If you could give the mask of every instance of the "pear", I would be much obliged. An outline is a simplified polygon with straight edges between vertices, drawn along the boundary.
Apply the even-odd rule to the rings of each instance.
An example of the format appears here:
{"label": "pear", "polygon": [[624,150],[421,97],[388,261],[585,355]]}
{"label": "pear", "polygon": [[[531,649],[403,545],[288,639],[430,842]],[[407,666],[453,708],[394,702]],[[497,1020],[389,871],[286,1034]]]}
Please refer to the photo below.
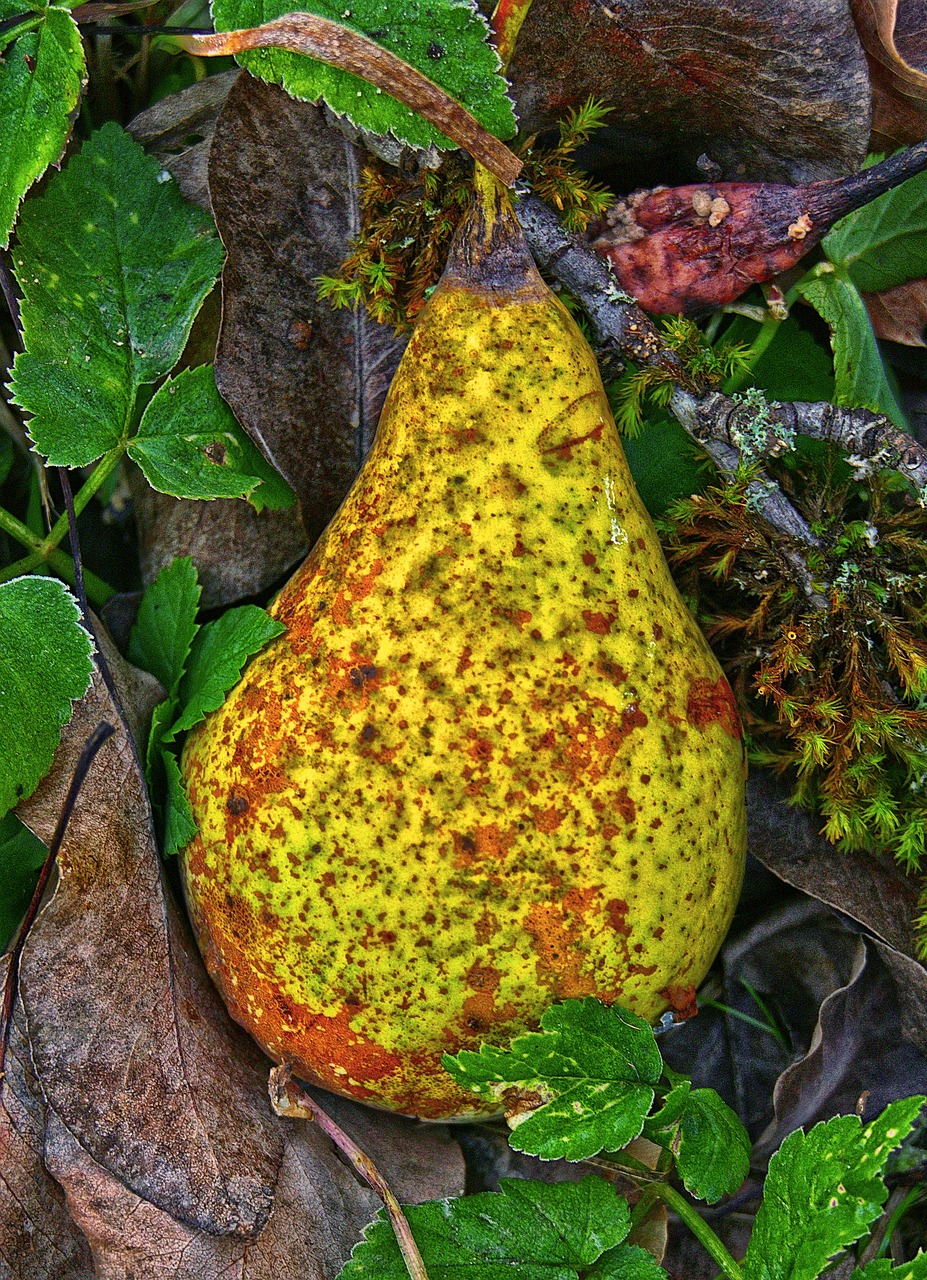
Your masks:
{"label": "pear", "polygon": [[539,277],[502,188],[480,170],[475,201],[393,380],[371,455],[332,523],[270,609],[287,630],[251,663],[224,706],[190,734],[182,759],[185,783],[200,832],[182,857],[186,896],[205,961],[231,1012],[274,1060],[292,1062],[297,1076],[341,1094],[423,1119],[462,1119],[490,1113],[493,1105],[460,1090],[441,1067],[441,1054],[508,1040],[534,1027],[552,1001],[589,996],[620,1003],[652,1021],[668,1008],[691,1013],[695,994],[729,926],[741,882],[745,847],[744,754],[732,691],[670,578],[654,528],[634,489],[592,353],[572,318]]}

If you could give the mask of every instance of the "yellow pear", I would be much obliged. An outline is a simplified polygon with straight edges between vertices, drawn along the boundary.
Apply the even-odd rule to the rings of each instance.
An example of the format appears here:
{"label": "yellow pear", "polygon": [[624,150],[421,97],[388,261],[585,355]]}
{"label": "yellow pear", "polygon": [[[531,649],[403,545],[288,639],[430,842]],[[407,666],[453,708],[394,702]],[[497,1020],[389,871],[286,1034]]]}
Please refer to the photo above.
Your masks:
{"label": "yellow pear", "polygon": [[331,525],[270,609],[287,630],[252,662],[225,705],[189,736],[183,770],[199,832],[182,858],[185,889],[205,960],[233,1015],[271,1055],[309,1082],[386,1108],[434,1120],[486,1114],[492,1106],[459,1089],[441,1067],[441,1053],[506,1042],[536,1025],[552,1001],[592,995],[654,1019],[669,1007],[685,1013],[728,928],[740,887],[745,845],[744,754],[731,690],[672,582],[652,524],[634,489],[592,352],[571,317],[537,274],[503,190],[479,170],[474,204],[395,376],[370,457]]}

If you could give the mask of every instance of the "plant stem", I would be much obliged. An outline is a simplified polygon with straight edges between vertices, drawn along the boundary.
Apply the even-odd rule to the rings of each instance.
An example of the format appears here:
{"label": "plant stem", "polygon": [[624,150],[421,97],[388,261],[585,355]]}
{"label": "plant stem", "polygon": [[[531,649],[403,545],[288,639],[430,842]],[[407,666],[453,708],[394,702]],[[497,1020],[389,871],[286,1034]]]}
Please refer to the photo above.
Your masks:
{"label": "plant stem", "polygon": [[[74,497],[74,516],[79,516],[90,500],[95,495],[117,466],[125,451],[123,445],[117,445],[106,453],[99,461],[91,474]],[[58,519],[44,540],[44,544],[51,549],[58,546],[69,530],[68,513],[64,512]]]}
{"label": "plant stem", "polygon": [[725,384],[723,389],[726,394],[730,394],[741,389],[751,376],[756,364],[769,346],[776,335],[782,320],[769,311],[762,322],[759,331],[747,352],[745,358],[746,368],[734,374]]}
{"label": "plant stem", "polygon": [[409,1224],[394,1193],[371,1160],[304,1090],[292,1080],[289,1066],[285,1064],[274,1068],[270,1072],[269,1089],[272,1108],[279,1115],[312,1120],[321,1128],[347,1158],[354,1169],[382,1200],[396,1236],[398,1245],[411,1280],[429,1280],[425,1265]]}
{"label": "plant stem", "polygon": [[719,1266],[727,1280],[743,1280],[741,1268],[712,1229],[701,1217],[696,1210],[677,1190],[667,1183],[663,1183],[653,1188],[654,1193],[665,1201],[685,1224]]}

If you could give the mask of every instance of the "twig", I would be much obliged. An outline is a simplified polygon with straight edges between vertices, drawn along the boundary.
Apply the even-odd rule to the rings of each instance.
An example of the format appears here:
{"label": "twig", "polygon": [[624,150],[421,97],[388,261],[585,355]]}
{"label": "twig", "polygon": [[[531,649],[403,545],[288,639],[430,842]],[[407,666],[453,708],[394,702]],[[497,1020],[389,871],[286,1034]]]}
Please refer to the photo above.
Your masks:
{"label": "twig", "polygon": [[115,731],[112,725],[103,720],[84,744],[79,758],[28,909],[7,950],[10,960],[4,982],[2,1008],[0,1012],[0,1079],[2,1079],[11,1022],[13,1003],[18,986],[19,965],[22,951],[38,911],[59,852],[82,785],[99,750]]}
{"label": "twig", "polygon": [[272,1108],[278,1115],[314,1121],[332,1140],[358,1174],[383,1201],[411,1280],[429,1280],[424,1262],[407,1220],[392,1190],[370,1159],[301,1087],[292,1080],[291,1065],[286,1063],[271,1069],[269,1081],[269,1091]]}

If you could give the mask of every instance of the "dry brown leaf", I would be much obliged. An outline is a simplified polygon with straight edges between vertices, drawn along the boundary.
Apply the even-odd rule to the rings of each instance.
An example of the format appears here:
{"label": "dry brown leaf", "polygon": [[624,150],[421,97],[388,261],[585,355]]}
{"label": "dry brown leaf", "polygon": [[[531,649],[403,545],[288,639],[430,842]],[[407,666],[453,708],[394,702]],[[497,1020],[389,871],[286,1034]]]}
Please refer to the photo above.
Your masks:
{"label": "dry brown leaf", "polygon": [[112,723],[118,732],[98,753],[77,802],[59,855],[57,884],[34,924],[22,954],[19,983],[32,1060],[44,1098],[90,1155],[136,1193],[190,1224],[213,1233],[249,1235],[261,1229],[270,1211],[282,1149],[281,1136],[263,1096],[263,1060],[251,1041],[229,1023],[163,883],[142,773],[118,708],[97,673],[90,691],[76,706],[48,774],[19,815],[44,842],[49,841],[83,744],[101,721]]}
{"label": "dry brown leaf", "polygon": [[257,512],[244,499],[203,501],[178,500],[152,490],[141,477],[134,475],[130,479],[138,527],[142,580],[147,587],[176,556],[192,556],[202,588],[201,607],[214,609],[263,592],[275,584],[290,567],[304,555],[309,543],[295,510]]}
{"label": "dry brown leaf", "polygon": [[321,108],[289,98],[283,90],[243,74],[230,92],[217,125],[210,165],[211,203],[229,256],[223,275],[224,315],[216,362],[217,383],[239,420],[271,457],[298,493],[310,538],[317,537],[343,500],[374,437],[377,417],[403,347],[390,328],[371,321],[364,311],[336,311],[316,294],[315,277],[336,272],[359,228],[358,182],[365,155],[326,120]]}
{"label": "dry brown leaf", "polygon": [[851,0],[851,6],[862,43],[869,57],[873,88],[873,145],[875,149],[890,149],[920,140],[927,132],[927,51],[922,33],[927,29],[927,4],[920,0]]}
{"label": "dry brown leaf", "polygon": [[907,282],[880,293],[863,295],[875,333],[879,338],[911,346],[926,346],[925,333],[927,326],[927,278]]}
{"label": "dry brown leaf", "polygon": [[702,150],[724,166],[728,178],[797,183],[841,175],[861,166],[869,131],[870,89],[865,60],[845,0],[730,0],[723,5],[707,0],[535,0],[520,32],[511,68],[514,100],[522,127],[530,133],[548,128],[590,93],[613,109],[608,121],[627,132],[627,145],[639,157],[643,140],[667,140],[674,149],[695,159]]}
{"label": "dry brown leaf", "polygon": [[[0,1274],[7,1280],[92,1280],[94,1274],[87,1242],[68,1214],[62,1189],[49,1174],[43,1162],[45,1108],[36,1093],[27,1046],[23,1036],[21,1008],[12,1023],[4,1074],[0,1084]],[[0,964],[4,974],[8,956]]]}

